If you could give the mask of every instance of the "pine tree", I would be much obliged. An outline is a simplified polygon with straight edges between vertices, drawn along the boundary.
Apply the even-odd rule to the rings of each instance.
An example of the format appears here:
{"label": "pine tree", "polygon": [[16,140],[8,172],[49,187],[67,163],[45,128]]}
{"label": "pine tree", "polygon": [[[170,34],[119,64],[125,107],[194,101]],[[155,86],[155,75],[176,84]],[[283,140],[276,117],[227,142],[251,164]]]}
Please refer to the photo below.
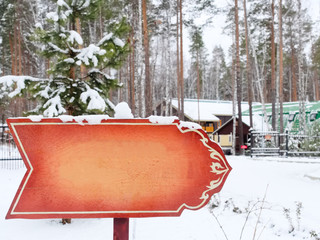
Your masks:
{"label": "pine tree", "polygon": [[282,0],[279,0],[279,14],[278,12],[279,18],[279,106],[280,104],[279,108],[280,122],[279,121],[280,127],[280,133],[283,133],[284,128],[283,123],[283,40],[282,14]]}
{"label": "pine tree", "polygon": [[202,70],[200,66],[200,59],[202,58],[204,47],[204,43],[202,37],[202,29],[194,26],[191,33],[190,34],[191,43],[190,47],[190,51],[192,58],[192,68],[195,69],[195,70],[197,77],[196,76],[197,82],[197,95],[199,98],[202,94],[201,93],[202,86],[201,88],[202,82]]}
{"label": "pine tree", "polygon": [[1,51],[2,55],[1,64],[1,74],[16,74],[15,55],[16,57],[15,51],[16,53],[15,43],[14,39],[15,39],[14,31],[15,25],[16,19],[17,21],[16,14],[16,10],[14,5],[14,1],[10,0],[0,1],[0,15],[1,19],[0,23],[1,45]]}
{"label": "pine tree", "polygon": [[[238,130],[239,142],[239,146],[243,146],[243,135],[242,114],[241,106],[242,98],[242,82],[240,74],[240,62],[239,35],[239,28],[238,7],[238,0],[235,0],[235,39],[236,51],[235,68],[236,68],[235,72],[235,76],[237,88],[237,95],[238,115]],[[243,154],[243,150],[244,149],[240,148],[240,154]]]}
{"label": "pine tree", "polygon": [[[1,71],[1,75],[3,76],[7,74],[24,75],[31,75],[38,76],[41,68],[41,62],[38,56],[35,54],[36,48],[30,37],[36,23],[41,21],[35,0],[26,1],[20,0],[16,1],[8,0],[0,1],[0,36],[0,51],[2,56],[0,61]],[[6,107],[5,111],[0,111],[3,113],[7,113],[6,117],[15,116],[21,116],[23,112],[34,108],[34,103],[27,100],[28,94],[23,94],[21,97],[13,99],[7,99]]]}
{"label": "pine tree", "polygon": [[314,99],[316,100],[320,100],[319,87],[320,66],[320,38],[319,38],[313,43],[312,48],[312,57],[311,55],[312,60],[314,75],[314,81],[313,85],[314,93]]}
{"label": "pine tree", "polygon": [[12,88],[12,83],[16,81],[18,88],[9,96],[15,96],[26,90],[33,91],[33,97],[38,98],[41,103],[36,111],[50,117],[59,115],[65,113],[73,115],[103,113],[111,109],[108,99],[109,90],[120,86],[114,76],[116,72],[115,69],[120,66],[127,52],[127,45],[120,38],[128,30],[128,26],[124,20],[112,25],[115,32],[106,34],[95,44],[85,42],[81,35],[81,24],[84,25],[88,21],[96,18],[101,2],[100,0],[87,1],[79,0],[67,0],[69,1],[57,0],[56,12],[49,12],[47,15],[49,29],[45,30],[40,27],[36,30],[37,35],[36,39],[41,45],[42,51],[42,55],[50,60],[49,79],[39,79],[26,76],[20,77],[8,76],[0,79],[1,82]]}
{"label": "pine tree", "polygon": [[273,130],[276,130],[276,86],[275,88],[276,80],[276,75],[275,77],[276,72],[275,63],[275,40],[274,27],[275,23],[274,18],[274,8],[275,8],[274,4],[274,0],[272,0],[271,5],[271,21],[270,25],[271,31],[271,92],[272,112],[272,126]]}
{"label": "pine tree", "polygon": [[145,64],[145,115],[148,116],[152,114],[153,102],[152,90],[152,86],[150,74],[150,64],[149,43],[149,35],[147,15],[147,4],[146,0],[142,0],[142,6],[143,26],[143,34],[144,38],[143,40],[144,52],[145,60],[144,58]]}
{"label": "pine tree", "polygon": [[249,41],[248,30],[247,13],[246,0],[243,0],[244,18],[245,35],[246,61],[246,66],[247,86],[248,97],[249,113],[250,125],[251,129],[253,127],[252,110],[252,98],[253,93],[252,88],[252,79],[251,64],[249,50]]}

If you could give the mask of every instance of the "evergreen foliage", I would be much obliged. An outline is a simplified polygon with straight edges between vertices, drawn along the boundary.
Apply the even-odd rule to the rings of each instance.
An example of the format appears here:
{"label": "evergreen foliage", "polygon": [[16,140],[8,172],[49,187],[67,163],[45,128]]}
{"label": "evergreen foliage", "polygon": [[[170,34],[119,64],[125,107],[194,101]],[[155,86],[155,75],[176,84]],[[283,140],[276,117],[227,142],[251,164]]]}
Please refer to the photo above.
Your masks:
{"label": "evergreen foliage", "polygon": [[48,29],[43,29],[40,25],[36,30],[36,35],[35,40],[41,45],[41,54],[48,59],[50,63],[50,67],[48,71],[49,79],[36,79],[29,77],[24,77],[23,79],[13,78],[15,82],[23,80],[27,88],[21,87],[20,92],[27,91],[31,91],[36,98],[40,100],[41,103],[35,112],[43,114],[50,117],[66,113],[74,115],[104,113],[106,111],[111,111],[108,99],[109,90],[120,86],[115,78],[116,69],[120,67],[125,55],[128,51],[128,46],[120,39],[129,29],[125,19],[113,24],[114,32],[105,34],[100,41],[95,44],[86,42],[82,39],[80,24],[84,24],[88,21],[94,19],[102,2],[101,0],[67,0],[69,1],[57,0],[56,11],[47,13]]}
{"label": "evergreen foliage", "polygon": [[[115,102],[128,101],[136,117],[144,117],[145,101],[145,66],[143,33],[147,32],[149,43],[150,78],[152,87],[150,101],[156,105],[164,99],[178,98],[177,72],[180,72],[179,1],[161,0],[147,1],[147,31],[142,29],[141,0],[18,0],[0,0],[0,50],[2,54],[0,64],[1,74],[33,76],[38,78],[21,77],[24,83],[18,83],[19,78],[11,78],[12,85],[6,83],[8,89],[4,90],[0,87],[0,93],[13,91],[9,96],[22,96],[11,100],[5,107],[9,113],[6,117],[21,116],[23,111],[34,108],[34,102],[26,101],[27,93],[32,91],[32,97],[37,97],[40,101],[38,112],[53,116],[66,112],[73,115],[105,112],[109,108],[107,98]],[[213,38],[222,33],[208,26],[216,26],[216,15],[223,14],[226,18],[224,32],[234,39],[235,21],[234,2],[229,2],[219,9],[215,6],[216,2],[211,0],[184,0],[182,9],[183,15],[182,20],[184,36],[191,32],[190,42],[183,41],[183,47],[188,49],[190,54],[184,56],[184,91],[185,97],[226,100],[233,100],[232,82],[235,77],[234,58],[234,45],[230,46],[231,51],[227,53],[220,46],[213,46],[213,51],[207,51],[203,43],[211,33]],[[283,70],[283,101],[319,101],[320,45],[315,29],[311,29],[312,23],[305,10],[298,7],[302,0],[282,0]],[[272,64],[271,63],[271,2],[266,0],[247,0],[248,38],[248,59],[250,59],[250,70],[245,69],[246,53],[244,31],[244,11],[239,1],[240,75],[242,82],[242,100],[249,101],[246,81],[248,75],[252,77],[252,101],[267,103],[273,101],[270,85]],[[278,52],[277,36],[279,29],[278,20],[279,2],[275,1],[275,19],[274,23],[276,46],[276,74],[278,71]],[[307,55],[313,36],[312,67]],[[128,50],[127,44],[119,43],[118,39],[126,39],[132,53],[124,59]],[[119,86],[114,76],[117,76],[124,87],[116,91],[108,91]],[[197,93],[198,81],[201,85],[200,94]],[[130,26],[123,19],[123,15],[127,18]],[[304,87],[298,85],[304,80]],[[101,37],[105,42],[101,43]],[[22,87],[28,87],[28,91]]]}
{"label": "evergreen foliage", "polygon": [[[203,92],[202,88],[203,86],[203,82],[205,78],[205,69],[208,64],[207,61],[206,49],[205,48],[202,35],[203,35],[203,33],[201,27],[193,26],[191,31],[190,33],[190,37],[191,43],[189,47],[189,51],[191,55],[191,66],[189,74],[189,78],[187,79],[186,84],[188,85],[188,89],[200,88],[199,89],[199,97],[202,98],[203,96]],[[191,92],[187,92],[185,97],[194,98],[198,97],[196,91],[192,94]]]}
{"label": "evergreen foliage", "polygon": [[1,42],[0,51],[2,52],[3,56],[2,66],[1,73],[11,72],[10,59],[10,47],[9,42],[11,41],[10,37],[12,37],[12,29],[14,28],[14,24],[15,12],[14,5],[12,4],[13,0],[4,0],[0,2],[0,33],[1,37],[0,44]]}
{"label": "evergreen foliage", "polygon": [[313,67],[319,74],[320,72],[320,38],[319,38],[313,43],[312,48],[312,59]]}
{"label": "evergreen foliage", "polygon": [[202,29],[199,27],[194,26],[192,29],[190,36],[191,42],[190,49],[191,55],[192,53],[193,58],[196,58],[198,52],[199,53],[204,48],[204,44],[202,36]]}
{"label": "evergreen foliage", "polygon": [[313,122],[308,132],[308,134],[309,138],[305,140],[305,144],[307,149],[310,151],[316,151],[320,152],[320,140],[319,142],[320,134],[320,119],[317,119],[317,120]]}

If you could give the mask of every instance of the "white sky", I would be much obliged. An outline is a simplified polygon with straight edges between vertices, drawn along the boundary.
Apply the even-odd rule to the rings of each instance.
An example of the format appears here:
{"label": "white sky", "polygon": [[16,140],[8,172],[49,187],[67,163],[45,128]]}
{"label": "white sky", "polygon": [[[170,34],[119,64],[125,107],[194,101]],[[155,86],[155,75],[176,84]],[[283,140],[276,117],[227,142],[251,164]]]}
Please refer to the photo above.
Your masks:
{"label": "white sky", "polygon": [[[225,34],[223,34],[223,29],[226,25],[226,18],[223,13],[218,15],[213,18],[213,27],[205,29],[203,38],[204,38],[205,43],[210,53],[211,53],[214,47],[220,45],[224,50],[226,56],[227,58],[227,54],[228,50],[232,43],[232,37]],[[230,3],[230,1],[222,0],[216,0],[215,2],[217,7],[223,7],[227,6],[228,2]]]}
{"label": "white sky", "polygon": [[[212,49],[213,51],[214,46],[220,45],[224,50],[226,58],[228,56],[227,52],[232,43],[231,36],[223,34],[223,28],[226,24],[226,17],[221,14],[214,17],[213,22],[213,26],[204,29],[203,33],[203,37],[205,45],[208,50],[208,52],[211,56]],[[320,18],[320,0],[301,0],[302,4],[302,8],[307,8],[309,14],[312,18],[313,21],[317,21],[319,22]],[[189,34],[185,28],[184,31],[185,38],[184,42],[185,56],[189,56],[189,44],[190,46]],[[233,4],[233,0],[215,0],[216,5],[219,7],[225,7],[228,3]],[[314,29],[319,31],[314,31],[314,33],[320,32],[320,23],[314,26]],[[242,1],[238,3],[242,5]]]}

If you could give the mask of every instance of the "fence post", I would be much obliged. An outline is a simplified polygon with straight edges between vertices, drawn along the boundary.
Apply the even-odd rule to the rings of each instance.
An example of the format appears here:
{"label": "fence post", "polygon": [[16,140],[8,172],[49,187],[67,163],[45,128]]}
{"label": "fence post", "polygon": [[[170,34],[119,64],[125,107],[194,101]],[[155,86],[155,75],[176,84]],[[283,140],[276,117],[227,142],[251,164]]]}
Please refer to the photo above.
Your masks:
{"label": "fence post", "polygon": [[288,156],[289,148],[289,134],[287,129],[286,131],[286,135],[285,133],[286,139],[286,152],[285,156],[287,157]]}
{"label": "fence post", "polygon": [[252,153],[253,143],[254,145],[253,137],[254,137],[252,133],[253,131],[252,127],[249,131],[250,133],[250,156],[252,159]]}
{"label": "fence post", "polygon": [[278,151],[278,155],[281,156],[281,135],[280,134],[282,133],[278,132],[277,133],[278,137],[277,138],[277,143]]}
{"label": "fence post", "polygon": [[4,139],[5,141],[4,136],[5,129],[3,125],[3,124],[0,126],[1,130],[1,144],[4,144]]}
{"label": "fence post", "polygon": [[4,143],[4,129],[5,131],[4,126],[5,119],[4,118],[4,114],[2,114],[1,119],[1,127],[0,125],[1,131],[1,141],[0,141],[3,145]]}

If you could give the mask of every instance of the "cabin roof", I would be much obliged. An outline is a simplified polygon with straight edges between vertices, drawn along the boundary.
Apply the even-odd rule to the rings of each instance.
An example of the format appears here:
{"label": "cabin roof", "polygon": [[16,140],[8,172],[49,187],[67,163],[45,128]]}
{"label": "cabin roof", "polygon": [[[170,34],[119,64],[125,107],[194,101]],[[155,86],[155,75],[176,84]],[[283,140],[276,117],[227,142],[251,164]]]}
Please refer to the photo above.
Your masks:
{"label": "cabin roof", "polygon": [[[232,101],[215,100],[211,100],[199,99],[199,103],[197,99],[184,99],[184,110],[186,117],[193,121],[209,121],[216,122],[220,121],[219,116],[232,116],[233,107],[232,105]],[[172,103],[173,108],[178,109],[178,103],[177,99],[172,99]],[[243,101],[241,105],[242,107],[242,111],[248,109],[248,103]],[[255,105],[261,103],[252,103]]]}

